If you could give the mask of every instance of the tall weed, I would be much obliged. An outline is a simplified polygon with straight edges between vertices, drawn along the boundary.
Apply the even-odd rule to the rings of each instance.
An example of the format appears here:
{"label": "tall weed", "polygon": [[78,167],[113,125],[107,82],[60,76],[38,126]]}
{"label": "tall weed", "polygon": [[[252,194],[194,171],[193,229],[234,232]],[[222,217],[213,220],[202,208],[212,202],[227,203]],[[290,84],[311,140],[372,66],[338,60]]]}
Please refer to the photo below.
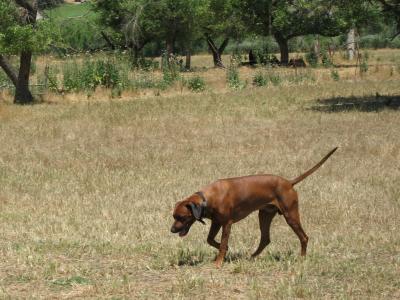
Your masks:
{"label": "tall weed", "polygon": [[227,69],[226,76],[227,83],[230,88],[235,89],[237,90],[242,89],[246,86],[246,83],[241,81],[239,77],[238,64],[234,57],[232,57],[231,60],[230,64]]}
{"label": "tall weed", "polygon": [[127,84],[127,74],[120,71],[124,70],[118,67],[113,60],[99,60],[95,61],[91,60],[87,60],[82,64],[78,64],[77,62],[73,62],[63,67],[63,82],[64,90],[69,91],[86,91],[93,90],[100,86],[111,89],[122,89]]}

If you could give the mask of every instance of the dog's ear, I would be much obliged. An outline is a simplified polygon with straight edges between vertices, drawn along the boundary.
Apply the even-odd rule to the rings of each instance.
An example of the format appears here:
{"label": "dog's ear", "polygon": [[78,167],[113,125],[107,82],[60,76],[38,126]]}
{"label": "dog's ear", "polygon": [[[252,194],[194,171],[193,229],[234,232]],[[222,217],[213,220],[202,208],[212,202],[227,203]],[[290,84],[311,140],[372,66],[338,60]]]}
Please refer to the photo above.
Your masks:
{"label": "dog's ear", "polygon": [[190,203],[189,206],[192,212],[192,213],[196,220],[201,220],[202,212],[202,207],[198,205],[193,204],[195,203]]}

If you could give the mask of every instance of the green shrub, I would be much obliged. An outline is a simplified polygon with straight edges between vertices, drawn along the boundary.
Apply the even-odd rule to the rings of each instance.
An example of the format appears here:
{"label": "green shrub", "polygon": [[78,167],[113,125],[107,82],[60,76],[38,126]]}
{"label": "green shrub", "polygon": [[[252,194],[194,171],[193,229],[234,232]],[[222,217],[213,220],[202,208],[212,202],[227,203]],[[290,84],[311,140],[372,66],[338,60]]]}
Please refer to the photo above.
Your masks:
{"label": "green shrub", "polygon": [[253,85],[260,87],[265,86],[268,84],[268,80],[267,76],[265,76],[262,72],[258,72],[254,75],[253,80]]}
{"label": "green shrub", "polygon": [[193,76],[195,77],[191,77],[187,82],[188,89],[194,92],[200,92],[205,90],[205,86],[206,84],[203,78],[199,76]]}
{"label": "green shrub", "polygon": [[332,69],[330,74],[332,79],[335,81],[339,81],[340,79],[340,77],[338,71],[334,69]]}
{"label": "green shrub", "polygon": [[173,84],[179,77],[179,73],[180,67],[176,56],[173,56],[168,59],[168,55],[167,52],[163,52],[162,59],[162,65],[163,81],[165,82],[160,85],[164,86],[168,86]]}
{"label": "green shrub", "polygon": [[105,61],[101,60],[94,61],[90,60],[86,60],[83,65],[79,65],[75,62],[71,64],[66,65],[63,70],[63,86],[66,91],[74,91],[93,90],[100,86],[112,89],[121,89],[126,83],[127,74],[124,81],[118,68],[114,62],[110,60]]}
{"label": "green shrub", "polygon": [[231,62],[228,68],[227,67],[226,77],[227,83],[230,88],[235,89],[241,89],[245,87],[246,83],[242,82],[239,77],[238,65],[237,64],[234,59],[231,59]]}
{"label": "green shrub", "polygon": [[324,51],[322,51],[321,56],[322,65],[326,68],[329,68],[333,66],[333,60],[332,62],[331,58],[326,50]]}
{"label": "green shrub", "polygon": [[82,89],[82,85],[80,79],[79,67],[78,66],[76,62],[72,62],[74,63],[69,63],[64,65],[63,70],[63,84],[64,90],[69,91],[78,91]]}
{"label": "green shrub", "polygon": [[318,65],[318,57],[316,53],[312,50],[305,54],[305,56],[306,60],[311,67],[317,67]]}

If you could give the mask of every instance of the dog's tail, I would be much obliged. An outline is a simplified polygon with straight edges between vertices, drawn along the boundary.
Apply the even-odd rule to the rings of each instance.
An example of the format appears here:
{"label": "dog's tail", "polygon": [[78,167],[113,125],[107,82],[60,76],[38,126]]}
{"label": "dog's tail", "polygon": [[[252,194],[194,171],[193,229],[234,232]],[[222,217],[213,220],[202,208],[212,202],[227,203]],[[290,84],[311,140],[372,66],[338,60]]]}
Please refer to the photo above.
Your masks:
{"label": "dog's tail", "polygon": [[332,155],[338,148],[339,147],[336,147],[328,153],[321,161],[312,168],[303,174],[296,178],[290,181],[293,186],[298,183],[300,182],[313,173]]}

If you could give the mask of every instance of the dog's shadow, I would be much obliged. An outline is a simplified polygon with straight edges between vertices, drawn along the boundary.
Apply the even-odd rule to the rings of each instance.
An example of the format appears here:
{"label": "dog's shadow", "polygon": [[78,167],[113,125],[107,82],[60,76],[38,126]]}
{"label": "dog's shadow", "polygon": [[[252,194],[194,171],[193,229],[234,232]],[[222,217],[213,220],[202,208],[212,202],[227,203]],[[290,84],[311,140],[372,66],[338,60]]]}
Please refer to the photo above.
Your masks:
{"label": "dog's shadow", "polygon": [[[292,251],[282,252],[277,251],[275,252],[266,252],[255,258],[252,258],[250,254],[246,252],[228,252],[224,260],[227,263],[233,263],[237,262],[241,260],[246,260],[250,261],[255,260],[260,260],[272,262],[283,262],[292,261],[296,259],[296,255]],[[213,255],[210,255],[209,251],[201,250],[203,249],[197,250],[181,249],[178,254],[178,257],[171,263],[180,266],[196,266],[205,263],[215,261],[217,254]]]}
{"label": "dog's shadow", "polygon": [[240,252],[228,252],[225,258],[225,262],[235,262],[244,259],[249,259],[249,257],[250,257],[248,253]]}
{"label": "dog's shadow", "polygon": [[269,252],[264,255],[265,256],[260,256],[260,258],[266,261],[279,262],[291,261],[296,259],[298,257],[293,253],[295,252],[288,250],[290,251],[284,252],[277,251],[273,252]]}
{"label": "dog's shadow", "polygon": [[202,249],[197,250],[181,249],[180,250],[176,258],[174,258],[172,264],[175,264],[179,266],[196,266],[206,261],[207,261],[207,256],[208,256],[207,252]]}
{"label": "dog's shadow", "polygon": [[228,253],[224,260],[227,262],[235,262],[241,260],[250,260],[248,261],[257,260],[261,260],[275,262],[282,262],[295,260],[297,256],[295,255],[293,251],[281,252],[277,251],[273,252],[269,252],[265,251],[265,252],[256,257],[252,257],[249,253],[241,252],[236,252]]}

